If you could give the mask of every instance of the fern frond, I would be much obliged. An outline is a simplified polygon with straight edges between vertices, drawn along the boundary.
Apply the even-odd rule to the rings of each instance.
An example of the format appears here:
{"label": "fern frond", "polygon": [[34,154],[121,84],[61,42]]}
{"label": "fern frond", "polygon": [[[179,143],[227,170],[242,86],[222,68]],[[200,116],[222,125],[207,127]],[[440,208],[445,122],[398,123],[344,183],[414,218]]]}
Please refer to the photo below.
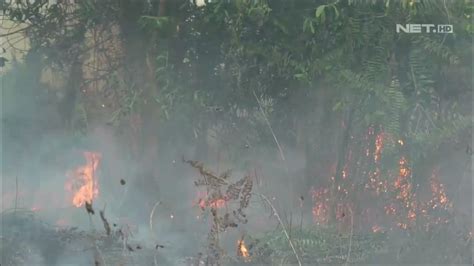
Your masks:
{"label": "fern frond", "polygon": [[437,41],[422,35],[418,35],[414,37],[413,38],[413,42],[426,51],[430,54],[450,63],[454,65],[459,63],[459,58],[451,51],[452,50],[445,45],[444,45],[442,41]]}
{"label": "fern frond", "polygon": [[401,119],[401,115],[406,106],[406,101],[405,97],[401,91],[400,92],[400,87],[398,79],[393,79],[390,87],[387,92],[387,101],[386,103],[388,107],[388,116],[383,122],[383,126],[385,131],[397,137],[400,133]]}

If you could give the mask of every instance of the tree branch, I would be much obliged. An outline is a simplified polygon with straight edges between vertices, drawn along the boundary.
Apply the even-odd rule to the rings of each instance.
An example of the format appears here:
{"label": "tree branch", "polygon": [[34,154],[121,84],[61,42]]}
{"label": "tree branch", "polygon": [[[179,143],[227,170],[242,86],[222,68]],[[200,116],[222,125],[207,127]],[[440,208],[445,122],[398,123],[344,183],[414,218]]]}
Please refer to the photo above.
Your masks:
{"label": "tree branch", "polygon": [[5,34],[0,34],[0,37],[5,37],[19,33],[23,31],[25,31],[31,28],[32,26],[33,25],[28,25],[30,26],[27,26],[23,28],[10,32],[4,33]]}

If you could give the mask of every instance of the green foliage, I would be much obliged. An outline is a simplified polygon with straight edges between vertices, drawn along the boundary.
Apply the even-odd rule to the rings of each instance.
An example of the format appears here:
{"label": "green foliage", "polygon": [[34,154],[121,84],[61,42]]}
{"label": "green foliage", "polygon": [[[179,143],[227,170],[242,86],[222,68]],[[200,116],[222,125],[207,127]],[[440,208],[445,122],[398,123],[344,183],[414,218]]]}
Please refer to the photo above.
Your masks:
{"label": "green foliage", "polygon": [[[300,253],[304,263],[309,264],[322,263],[341,264],[346,263],[349,245],[351,243],[351,249],[349,262],[354,263],[362,263],[372,256],[384,252],[384,248],[386,240],[386,235],[379,233],[355,234],[351,236],[350,234],[341,234],[332,229],[313,228],[303,229],[292,228],[291,233],[291,238],[296,250]],[[249,243],[251,255],[255,250],[255,260],[269,259],[275,263],[285,260],[291,264],[294,256],[285,235],[279,229],[265,234],[252,238]],[[258,258],[259,254],[272,254],[265,258]],[[265,261],[267,264],[271,261]]]}
{"label": "green foliage", "polygon": [[172,36],[172,35],[176,33],[177,24],[174,18],[169,16],[159,16],[161,17],[153,16],[141,16],[139,20],[138,19],[138,24],[146,30],[151,32],[155,32],[159,33],[159,37],[164,38],[168,38]]}
{"label": "green foliage", "polygon": [[444,45],[443,46],[442,40],[434,40],[424,36],[419,36],[414,38],[414,44],[418,46],[419,47],[421,47],[429,53],[449,63],[454,65],[459,63],[459,59],[449,48]]}
{"label": "green foliage", "polygon": [[[249,134],[243,139],[273,145],[271,141],[265,142],[268,132],[259,119],[253,91],[272,102],[272,112],[268,112],[269,119],[284,142],[291,142],[294,137],[286,127],[298,117],[290,111],[295,109],[313,112],[317,109],[309,100],[322,90],[335,90],[324,95],[331,106],[322,111],[344,113],[355,105],[357,126],[354,130],[360,132],[370,125],[379,125],[395,137],[402,135],[420,137],[437,131],[429,128],[455,128],[447,121],[436,121],[435,110],[443,91],[439,77],[442,70],[438,65],[448,63],[452,66],[466,70],[470,47],[466,44],[472,35],[470,30],[473,5],[468,1],[461,1],[448,5],[443,1],[340,0],[331,2],[306,0],[296,2],[279,0],[275,1],[257,0],[211,1],[201,8],[188,1],[167,1],[165,16],[159,16],[159,1],[102,1],[87,0],[79,2],[72,11],[62,3],[50,5],[45,0],[19,6],[3,3],[1,7],[10,19],[20,22],[34,22],[28,34],[33,41],[33,47],[40,49],[51,64],[61,66],[69,64],[71,59],[85,53],[84,36],[86,31],[97,25],[108,26],[116,24],[134,26],[151,36],[147,52],[157,59],[154,63],[156,80],[159,89],[153,100],[158,104],[165,122],[186,125],[190,136],[206,132],[208,128],[217,127],[222,134],[243,127]],[[113,72],[107,80],[123,91],[117,99],[118,106],[111,115],[112,124],[122,116],[137,110],[144,88],[138,88],[134,81],[122,81],[122,85]],[[396,34],[393,27],[397,23],[428,21],[440,21],[454,23],[456,35],[410,35]],[[295,102],[306,100],[305,104],[293,104],[288,101],[302,96],[310,96]],[[238,109],[251,115],[244,118],[236,115]],[[428,123],[421,127],[418,121],[422,115]],[[65,26],[72,16],[78,23]],[[440,139],[451,134],[439,133]],[[415,110],[415,106],[421,106],[423,111]],[[83,117],[79,108],[77,117]]]}
{"label": "green foliage", "polygon": [[387,113],[388,114],[387,119],[380,123],[385,130],[389,133],[394,136],[398,136],[400,133],[401,122],[401,117],[402,113],[406,110],[406,101],[404,96],[400,90],[400,86],[399,85],[398,80],[394,79],[391,84],[387,91],[385,100],[385,104],[388,108]]}
{"label": "green foliage", "polygon": [[415,133],[410,136],[412,139],[414,148],[418,147],[416,151],[416,155],[421,156],[428,156],[431,152],[435,152],[439,148],[441,144],[452,141],[457,139],[461,133],[471,129],[472,125],[472,117],[460,116],[455,118],[448,121],[442,122],[438,122],[432,126],[429,130],[421,130]]}

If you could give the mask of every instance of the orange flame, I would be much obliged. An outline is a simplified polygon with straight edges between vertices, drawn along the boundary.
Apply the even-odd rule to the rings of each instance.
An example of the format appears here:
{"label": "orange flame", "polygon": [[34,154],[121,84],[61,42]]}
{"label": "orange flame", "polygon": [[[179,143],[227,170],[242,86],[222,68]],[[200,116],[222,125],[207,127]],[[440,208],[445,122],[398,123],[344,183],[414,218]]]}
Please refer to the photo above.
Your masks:
{"label": "orange flame", "polygon": [[399,175],[395,181],[395,185],[394,183],[395,188],[399,190],[399,192],[396,197],[398,199],[402,200],[408,205],[411,194],[412,186],[411,182],[409,180],[411,173],[411,171],[407,164],[408,164],[406,158],[402,156],[399,162]]}
{"label": "orange flame", "polygon": [[226,200],[222,199],[218,199],[214,200],[210,202],[210,206],[213,208],[221,208],[225,207],[226,203]]}
{"label": "orange flame", "polygon": [[374,160],[375,162],[379,162],[379,160],[380,160],[383,147],[384,136],[383,132],[381,133],[379,133],[376,137],[375,145]]}
{"label": "orange flame", "polygon": [[250,257],[249,256],[249,253],[247,247],[245,245],[244,240],[238,240],[238,252],[239,256],[246,258]]}
{"label": "orange flame", "polygon": [[408,161],[403,155],[399,161],[399,174],[396,179],[394,183],[394,188],[396,192],[396,199],[399,200],[402,206],[401,206],[406,212],[406,218],[408,219],[397,223],[400,228],[405,229],[413,225],[416,220],[417,216],[417,211],[419,208],[416,197],[418,196],[412,191],[413,184],[411,183],[412,171],[408,165]]}
{"label": "orange flame", "polygon": [[101,156],[99,153],[91,152],[83,152],[86,159],[86,164],[77,168],[67,174],[69,178],[66,184],[66,189],[71,192],[73,192],[72,204],[77,207],[81,207],[86,203],[92,203],[93,199],[97,197],[99,192],[97,178],[95,174],[101,158]]}
{"label": "orange flame", "polygon": [[378,225],[374,225],[373,227],[372,225],[372,232],[374,233],[383,232],[383,228],[382,227]]}
{"label": "orange flame", "polygon": [[[376,214],[382,211],[383,217],[390,218],[390,225],[386,228],[392,230],[394,225],[404,229],[408,229],[416,225],[423,225],[428,229],[435,225],[448,223],[450,220],[449,216],[453,209],[453,203],[448,196],[446,186],[439,181],[439,167],[435,168],[430,179],[431,197],[425,200],[423,189],[416,190],[412,188],[421,186],[413,180],[414,174],[408,157],[401,154],[398,160],[398,170],[383,170],[381,162],[385,143],[403,146],[409,145],[409,143],[384,132],[376,133],[374,128],[370,127],[365,137],[366,145],[360,152],[367,156],[356,163],[356,167],[363,164],[368,159],[374,162],[373,168],[362,172],[369,178],[365,185],[365,189],[372,192],[370,196],[380,196],[389,203],[382,205],[375,203]],[[312,189],[311,194],[313,202],[312,213],[315,224],[327,224],[329,220],[330,206],[329,201],[331,197],[329,188]],[[330,180],[338,191],[342,191],[346,194],[355,193],[353,184],[334,184],[335,179],[332,175]],[[336,210],[336,219],[343,220],[346,204],[338,204]],[[346,164],[342,170],[342,180],[349,182],[348,178],[352,168]],[[372,225],[372,232],[378,232],[387,230],[372,222],[378,222],[368,219]],[[349,149],[348,162],[352,155]],[[372,137],[376,138],[374,144],[372,141]],[[383,210],[378,209],[383,206]]]}
{"label": "orange flame", "polygon": [[330,190],[327,188],[320,188],[318,189],[312,188],[311,193],[312,198],[313,202],[312,215],[313,213],[313,219],[316,224],[325,224],[328,222],[329,216],[329,196]]}
{"label": "orange flame", "polygon": [[225,198],[213,199],[209,199],[208,194],[205,192],[198,192],[198,196],[197,194],[198,199],[193,201],[193,206],[197,206],[201,209],[203,210],[207,207],[216,208],[223,208],[226,206],[227,202]]}
{"label": "orange flame", "polygon": [[429,203],[432,207],[432,209],[438,208],[442,208],[447,209],[450,205],[450,203],[445,190],[444,186],[440,181],[438,177],[439,171],[438,169],[435,169],[432,174],[430,181],[430,184],[433,198],[432,199]]}

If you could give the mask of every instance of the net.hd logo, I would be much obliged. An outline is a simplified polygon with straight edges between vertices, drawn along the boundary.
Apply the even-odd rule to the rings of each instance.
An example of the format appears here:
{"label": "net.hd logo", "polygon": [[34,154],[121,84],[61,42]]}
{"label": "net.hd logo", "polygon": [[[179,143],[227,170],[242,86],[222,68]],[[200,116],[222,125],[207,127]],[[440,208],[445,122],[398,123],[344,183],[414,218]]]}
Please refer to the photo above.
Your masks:
{"label": "net.hd logo", "polygon": [[449,24],[437,24],[439,25],[431,24],[408,24],[404,25],[400,24],[396,24],[396,32],[398,33],[402,32],[407,33],[453,33],[453,25]]}

